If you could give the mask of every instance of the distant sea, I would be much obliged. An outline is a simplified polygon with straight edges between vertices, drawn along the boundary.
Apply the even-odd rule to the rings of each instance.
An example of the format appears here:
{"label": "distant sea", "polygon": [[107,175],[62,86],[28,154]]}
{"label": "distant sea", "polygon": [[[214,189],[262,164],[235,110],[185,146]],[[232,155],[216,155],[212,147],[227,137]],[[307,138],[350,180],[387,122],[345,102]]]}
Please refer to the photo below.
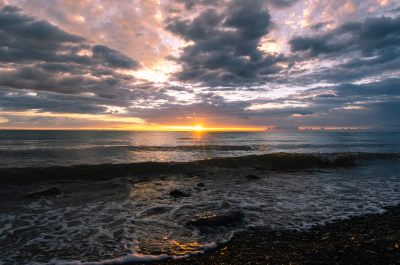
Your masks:
{"label": "distant sea", "polygon": [[400,152],[400,132],[325,132],[306,131],[302,132],[281,132],[241,133],[231,132],[222,133],[200,132],[131,132],[109,131],[0,131],[0,167],[35,167],[79,165],[114,164],[151,161],[162,162],[170,161],[183,162],[221,157],[233,157],[277,152],[300,153],[331,153],[342,152],[395,153]]}

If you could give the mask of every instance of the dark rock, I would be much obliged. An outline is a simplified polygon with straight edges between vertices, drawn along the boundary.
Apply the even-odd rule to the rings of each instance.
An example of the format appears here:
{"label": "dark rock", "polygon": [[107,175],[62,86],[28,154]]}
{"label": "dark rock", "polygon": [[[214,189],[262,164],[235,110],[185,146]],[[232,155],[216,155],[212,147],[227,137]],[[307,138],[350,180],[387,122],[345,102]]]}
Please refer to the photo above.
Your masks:
{"label": "dark rock", "polygon": [[200,182],[199,184],[198,182],[196,186],[199,187],[205,187],[205,183]]}
{"label": "dark rock", "polygon": [[175,198],[187,197],[191,196],[189,194],[184,192],[177,189],[174,190],[169,193],[170,195],[171,196]]}
{"label": "dark rock", "polygon": [[49,188],[40,190],[25,194],[23,197],[28,198],[33,198],[44,197],[60,195],[63,192],[57,187],[53,187]]}
{"label": "dark rock", "polygon": [[142,213],[142,216],[150,216],[162,214],[170,210],[170,208],[168,207],[164,207],[160,206],[158,207],[153,207],[146,210]]}
{"label": "dark rock", "polygon": [[232,211],[224,214],[218,215],[210,215],[204,216],[194,220],[187,222],[187,225],[190,225],[198,227],[214,227],[231,225],[242,221],[244,217],[243,213],[239,211]]}
{"label": "dark rock", "polygon": [[256,180],[261,178],[255,175],[247,175],[246,178],[253,180]]}

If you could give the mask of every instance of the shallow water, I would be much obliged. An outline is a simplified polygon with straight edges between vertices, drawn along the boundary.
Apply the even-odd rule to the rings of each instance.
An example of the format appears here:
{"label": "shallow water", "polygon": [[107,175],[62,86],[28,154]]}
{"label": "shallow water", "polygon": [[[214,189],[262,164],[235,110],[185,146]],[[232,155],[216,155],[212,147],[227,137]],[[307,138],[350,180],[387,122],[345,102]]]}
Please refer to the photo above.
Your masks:
{"label": "shallow water", "polygon": [[[88,182],[82,181],[58,183],[65,193],[55,198],[34,200],[20,199],[11,203],[5,199],[0,204],[2,213],[0,217],[0,264],[29,264],[54,262],[62,264],[63,262],[100,262],[111,259],[130,260],[155,259],[166,255],[181,256],[204,249],[229,238],[233,232],[252,226],[265,226],[274,229],[306,229],[313,225],[360,214],[382,211],[384,206],[398,204],[400,200],[400,161],[396,158],[370,161],[351,168],[331,168],[292,172],[278,172],[258,171],[251,172],[249,168],[228,169],[208,168],[202,173],[195,175],[166,174],[142,179],[116,179],[106,182]],[[245,216],[244,221],[235,225],[199,231],[195,227],[185,226],[186,222],[205,214],[222,214],[230,210],[241,211]],[[174,199],[168,193],[177,188],[190,193],[190,197]],[[249,172],[256,174],[262,178],[258,180],[249,180],[245,177]],[[196,188],[198,182],[204,182],[205,188]],[[22,187],[28,191],[33,187]]]}
{"label": "shallow water", "polygon": [[114,163],[126,163],[150,161],[189,161],[219,157],[227,157],[280,152],[321,153],[344,152],[388,152],[393,153],[400,152],[400,133],[356,132],[301,132],[279,133],[273,132],[251,133],[215,133],[167,132],[118,132],[96,131],[0,131],[0,167],[31,167],[80,165]]}

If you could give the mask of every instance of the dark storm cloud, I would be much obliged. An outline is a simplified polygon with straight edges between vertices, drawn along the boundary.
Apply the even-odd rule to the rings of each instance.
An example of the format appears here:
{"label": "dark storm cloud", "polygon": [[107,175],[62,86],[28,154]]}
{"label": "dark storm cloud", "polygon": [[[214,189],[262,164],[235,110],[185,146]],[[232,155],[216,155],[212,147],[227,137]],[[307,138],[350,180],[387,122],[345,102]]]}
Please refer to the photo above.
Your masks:
{"label": "dark storm cloud", "polygon": [[10,6],[6,6],[2,8],[0,15],[0,26],[2,31],[6,32],[11,33],[13,37],[18,38],[22,38],[28,40],[46,42],[46,44],[57,44],[60,42],[80,42],[84,39],[81,37],[69,34],[61,30],[45,21],[39,21],[27,16],[21,14],[19,8]]}
{"label": "dark storm cloud", "polygon": [[[14,7],[6,6],[0,12],[0,61],[13,63],[38,61],[53,62],[76,63],[96,66],[102,64],[113,67],[122,68],[134,68],[139,65],[136,61],[106,46],[100,45],[91,47],[82,37],[70,34],[52,25],[45,21],[35,19],[21,13],[19,9]],[[80,50],[93,48],[93,56],[81,56],[77,54]]]}
{"label": "dark storm cloud", "polygon": [[45,21],[40,21],[24,15],[17,8],[5,6],[0,12],[0,61],[14,63],[39,61],[57,61],[74,60],[71,53],[61,56],[55,52],[60,51],[69,52],[68,46],[77,47],[84,45],[84,39],[80,37],[72,35],[62,31]]}
{"label": "dark storm cloud", "polygon": [[28,89],[42,91],[49,91],[66,94],[77,94],[85,92],[91,92],[103,97],[114,96],[112,95],[116,92],[111,89],[113,89],[123,84],[121,79],[109,76],[99,79],[83,75],[82,73],[63,76],[66,73],[72,73],[69,69],[61,72],[61,75],[52,71],[46,71],[36,67],[22,66],[12,71],[7,71],[7,74],[0,77],[0,86],[10,87],[18,89]]}
{"label": "dark storm cloud", "polygon": [[278,72],[279,68],[276,64],[283,58],[273,55],[265,55],[258,48],[261,38],[269,32],[271,25],[271,17],[263,5],[263,1],[252,0],[250,1],[242,1],[234,0],[229,2],[226,8],[221,12],[215,8],[208,8],[193,19],[174,18],[169,21],[167,29],[180,36],[187,41],[193,42],[193,44],[186,47],[178,60],[182,64],[183,70],[177,75],[180,80],[214,83],[227,82],[233,84],[237,82],[261,81],[258,79]]}
{"label": "dark storm cloud", "polygon": [[323,55],[327,55],[355,51],[359,51],[366,56],[374,55],[378,52],[386,48],[392,47],[397,48],[400,43],[400,17],[395,18],[385,17],[381,17],[379,18],[370,18],[363,22],[354,22],[346,23],[331,31],[320,36],[310,37],[299,37],[295,38],[290,41],[291,48],[293,52],[302,51],[308,51],[310,57],[314,57]]}
{"label": "dark storm cloud", "polygon": [[[188,9],[189,10],[196,6],[203,6],[201,7],[210,6],[215,6],[213,7],[223,6],[227,4],[230,0],[173,0],[173,2],[184,4],[187,10]],[[262,1],[259,1],[269,5],[280,8],[285,8],[291,6],[300,0],[266,0]]]}
{"label": "dark storm cloud", "polygon": [[388,79],[378,82],[373,82],[366,84],[361,85],[351,84],[342,84],[337,87],[336,90],[338,96],[346,97],[353,96],[363,97],[380,96],[400,96],[400,79],[396,78]]}
{"label": "dark storm cloud", "polygon": [[[329,31],[323,34],[318,34],[314,36],[299,37],[293,38],[290,42],[291,50],[296,53],[294,61],[297,62],[310,59],[329,60],[335,63],[335,67],[322,67],[310,74],[310,78],[311,82],[323,80],[338,82],[347,82],[361,79],[365,77],[377,76],[387,71],[395,70],[400,68],[400,16],[395,18],[389,17],[384,17],[370,18],[360,22],[350,22],[342,24],[337,28]],[[307,80],[306,76],[303,80]]]}
{"label": "dark storm cloud", "polygon": [[191,9],[195,6],[200,6],[198,5],[205,6],[212,5],[216,5],[222,2],[221,0],[175,0],[176,3],[180,3],[185,5],[186,9],[190,10]]}
{"label": "dark storm cloud", "polygon": [[115,91],[112,90],[123,86],[130,77],[116,73],[115,68],[133,69],[138,67],[138,62],[106,46],[98,45],[92,46],[81,37],[67,33],[45,21],[38,20],[23,14],[18,8],[7,6],[0,11],[0,61],[5,69],[0,69],[0,85],[17,89],[27,89],[39,91],[49,91],[68,94],[78,94],[84,92],[92,92],[101,97],[114,97]]}
{"label": "dark storm cloud", "polygon": [[354,109],[336,108],[324,113],[314,116],[305,116],[302,118],[295,121],[299,125],[306,125],[329,126],[345,126],[354,127],[358,126],[363,127],[367,126],[378,130],[394,130],[398,131],[400,129],[400,125],[398,119],[400,112],[400,100],[393,100],[370,102],[363,104],[363,109]]}
{"label": "dark storm cloud", "polygon": [[[367,123],[376,127],[382,126],[385,121],[389,124],[400,126],[396,120],[400,113],[400,89],[399,91],[400,81],[399,77],[385,80],[373,82],[366,84],[341,84],[333,86],[310,89],[302,94],[303,98],[301,102],[308,105],[308,109],[312,111],[313,116],[304,116],[303,121],[309,121],[314,120],[315,124],[327,124],[321,119],[315,117],[333,117],[340,114],[342,123],[350,124],[352,122]],[[365,116],[365,120],[358,120],[361,116]],[[334,119],[329,118],[326,122],[332,122]],[[291,100],[296,100],[296,96],[292,96]],[[340,120],[334,121],[338,124]]]}
{"label": "dark storm cloud", "polygon": [[99,59],[103,61],[106,66],[121,68],[136,68],[138,65],[138,63],[130,58],[106,46],[102,45],[97,45],[92,48],[93,54],[93,58]]}
{"label": "dark storm cloud", "polygon": [[0,105],[3,110],[14,111],[19,111],[29,109],[43,110],[46,111],[64,113],[83,113],[88,114],[104,113],[107,109],[104,105],[110,104],[110,102],[103,99],[80,96],[72,95],[54,94],[47,92],[38,92],[33,95],[23,91],[17,91],[2,89],[0,92]]}
{"label": "dark storm cloud", "polygon": [[136,101],[145,101],[149,107],[155,100],[173,101],[177,99],[166,95],[161,91],[155,91],[150,88],[137,89],[133,90],[121,89],[110,89],[108,86],[101,90],[96,90],[98,94],[86,93],[63,93],[57,92],[20,89],[0,86],[0,110],[4,111],[8,110],[15,111],[19,111],[35,109],[35,110],[65,113],[79,113],[100,114],[108,113],[108,107],[117,107],[125,109],[127,113],[131,105]]}
{"label": "dark storm cloud", "polygon": [[329,21],[325,21],[314,24],[310,26],[311,29],[316,30],[316,31],[321,29],[335,22],[331,20]]}
{"label": "dark storm cloud", "polygon": [[297,2],[299,1],[297,0],[269,0],[269,1],[273,6],[278,7],[288,7],[296,3]]}

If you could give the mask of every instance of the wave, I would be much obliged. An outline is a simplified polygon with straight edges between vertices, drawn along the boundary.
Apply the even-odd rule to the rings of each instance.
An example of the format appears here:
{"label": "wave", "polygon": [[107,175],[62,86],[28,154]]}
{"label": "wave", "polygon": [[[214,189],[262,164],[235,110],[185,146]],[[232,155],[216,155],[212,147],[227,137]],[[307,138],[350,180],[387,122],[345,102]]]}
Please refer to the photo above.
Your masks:
{"label": "wave", "polygon": [[[334,143],[330,144],[282,144],[276,143],[278,144],[273,143],[275,144],[269,144],[270,148],[277,149],[311,149],[332,148],[337,148],[338,145]],[[382,147],[388,147],[393,146],[392,144],[372,143],[342,143],[341,145],[342,147],[361,148]]]}
{"label": "wave", "polygon": [[43,153],[47,152],[49,153],[63,151],[107,151],[139,151],[162,152],[167,152],[178,151],[182,152],[203,151],[248,151],[267,150],[269,149],[267,145],[189,145],[167,146],[142,146],[120,145],[96,146],[76,146],[78,147],[70,146],[66,146],[54,146],[42,148],[24,148],[11,150],[7,149],[0,150],[0,155],[9,155],[28,154]]}
{"label": "wave", "polygon": [[[21,145],[6,145],[0,146],[0,155],[8,154],[43,152],[72,151],[76,150],[83,151],[105,151],[109,150],[111,151],[115,150],[130,151],[166,151],[164,152],[173,151],[180,151],[184,152],[199,151],[252,151],[259,150],[282,149],[307,149],[330,148],[336,148],[338,144],[298,144],[276,143],[268,143],[270,144],[242,145],[224,145],[206,144],[188,145],[166,146],[156,146],[140,145],[136,146],[128,145],[108,144],[96,145],[98,144],[78,145],[49,145],[45,147],[36,147],[26,148],[27,144]],[[356,148],[357,147],[389,147],[393,144],[371,143],[344,143],[343,146]]]}
{"label": "wave", "polygon": [[110,164],[88,165],[40,167],[8,168],[0,168],[0,183],[25,183],[34,182],[40,180],[62,180],[66,179],[85,180],[105,180],[120,177],[130,177],[134,176],[139,178],[147,174],[162,174],[166,173],[177,174],[194,174],[197,172],[203,172],[212,167],[236,168],[243,167],[251,167],[256,169],[271,170],[297,170],[317,168],[348,167],[355,166],[364,161],[377,160],[400,159],[400,153],[268,153],[270,154],[242,156],[238,157],[215,158],[190,162],[145,162],[125,164]]}

